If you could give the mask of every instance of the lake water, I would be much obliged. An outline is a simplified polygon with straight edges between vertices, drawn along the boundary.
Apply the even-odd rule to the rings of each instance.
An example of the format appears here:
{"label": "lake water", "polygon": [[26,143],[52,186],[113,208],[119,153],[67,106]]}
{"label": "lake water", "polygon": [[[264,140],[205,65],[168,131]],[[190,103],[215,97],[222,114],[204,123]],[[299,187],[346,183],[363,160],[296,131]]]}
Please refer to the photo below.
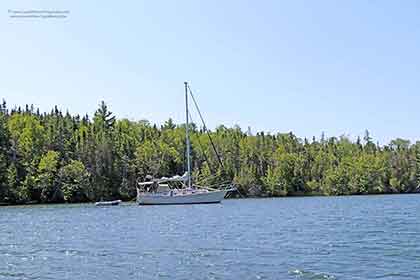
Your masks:
{"label": "lake water", "polygon": [[0,207],[0,279],[242,279],[420,279],[420,195],[392,195],[384,196],[315,197],[264,199],[226,200],[220,205],[153,206],[140,207],[133,203],[109,208],[98,208],[91,204],[14,207]]}

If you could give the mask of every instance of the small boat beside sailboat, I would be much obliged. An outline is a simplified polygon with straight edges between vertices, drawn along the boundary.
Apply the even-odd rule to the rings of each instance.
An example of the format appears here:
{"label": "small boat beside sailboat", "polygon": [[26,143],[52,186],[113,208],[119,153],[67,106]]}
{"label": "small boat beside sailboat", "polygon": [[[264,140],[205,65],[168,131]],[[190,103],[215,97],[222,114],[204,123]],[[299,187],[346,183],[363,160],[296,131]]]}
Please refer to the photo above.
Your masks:
{"label": "small boat beside sailboat", "polygon": [[115,200],[111,201],[100,201],[95,203],[95,206],[115,206],[119,205],[122,201],[120,200]]}

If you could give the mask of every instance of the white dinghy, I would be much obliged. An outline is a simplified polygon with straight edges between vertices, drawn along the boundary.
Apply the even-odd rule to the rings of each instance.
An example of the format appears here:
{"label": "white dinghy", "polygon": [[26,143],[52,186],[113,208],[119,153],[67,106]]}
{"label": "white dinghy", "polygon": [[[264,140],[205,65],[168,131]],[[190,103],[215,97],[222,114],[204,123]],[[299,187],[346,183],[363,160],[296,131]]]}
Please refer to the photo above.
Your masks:
{"label": "white dinghy", "polygon": [[100,201],[95,203],[95,206],[114,206],[118,205],[123,201],[119,200],[116,200],[112,201]]}

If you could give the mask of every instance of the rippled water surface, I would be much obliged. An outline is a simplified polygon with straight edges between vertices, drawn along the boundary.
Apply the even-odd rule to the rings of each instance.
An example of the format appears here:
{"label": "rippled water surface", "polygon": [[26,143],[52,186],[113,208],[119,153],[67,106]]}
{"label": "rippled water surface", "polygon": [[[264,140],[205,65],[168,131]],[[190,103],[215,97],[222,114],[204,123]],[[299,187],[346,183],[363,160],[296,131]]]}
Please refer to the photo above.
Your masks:
{"label": "rippled water surface", "polygon": [[0,279],[235,279],[420,279],[420,195],[393,195],[385,196],[318,197],[265,199],[227,200],[219,205],[157,206],[140,207],[132,204],[106,208],[99,208],[90,204],[17,207],[0,207]]}

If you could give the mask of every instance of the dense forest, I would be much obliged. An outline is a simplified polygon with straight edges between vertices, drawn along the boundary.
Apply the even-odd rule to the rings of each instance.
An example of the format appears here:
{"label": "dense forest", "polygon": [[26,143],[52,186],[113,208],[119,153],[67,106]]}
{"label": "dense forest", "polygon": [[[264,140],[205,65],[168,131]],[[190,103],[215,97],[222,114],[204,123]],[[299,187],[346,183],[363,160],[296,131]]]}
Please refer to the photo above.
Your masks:
{"label": "dense forest", "polygon": [[[185,162],[185,124],[176,124],[170,119],[161,126],[154,125],[145,120],[137,121],[116,118],[109,110],[104,102],[100,104],[93,117],[65,114],[56,107],[49,113],[42,113],[30,106],[9,110],[4,101],[0,108],[0,203],[16,203],[83,202],[119,198],[127,200],[134,198],[136,181],[150,174],[159,177],[183,173]],[[315,139],[301,139],[290,133],[272,135],[261,132],[253,135],[249,132],[243,132],[240,127],[228,128],[222,125],[207,134],[204,129],[190,123],[193,174],[197,181],[208,179],[205,183],[212,185],[227,181],[233,181],[243,195],[258,196],[317,195],[337,195],[417,192],[420,181],[420,141],[413,145],[407,140],[397,139],[385,146],[375,144],[367,131],[362,139],[352,142],[346,136]],[[218,154],[224,165],[219,164]]]}

